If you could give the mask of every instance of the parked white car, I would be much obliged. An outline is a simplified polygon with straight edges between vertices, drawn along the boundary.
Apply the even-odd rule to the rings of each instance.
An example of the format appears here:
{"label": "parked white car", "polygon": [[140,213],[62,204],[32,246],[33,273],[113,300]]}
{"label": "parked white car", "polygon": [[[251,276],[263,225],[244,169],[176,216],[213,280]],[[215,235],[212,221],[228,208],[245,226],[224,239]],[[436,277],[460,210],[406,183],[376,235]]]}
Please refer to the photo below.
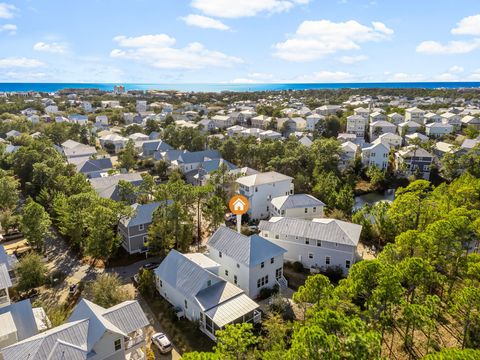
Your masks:
{"label": "parked white car", "polygon": [[170,341],[164,333],[155,333],[151,338],[152,342],[158,349],[162,354],[166,354],[172,350],[172,345]]}

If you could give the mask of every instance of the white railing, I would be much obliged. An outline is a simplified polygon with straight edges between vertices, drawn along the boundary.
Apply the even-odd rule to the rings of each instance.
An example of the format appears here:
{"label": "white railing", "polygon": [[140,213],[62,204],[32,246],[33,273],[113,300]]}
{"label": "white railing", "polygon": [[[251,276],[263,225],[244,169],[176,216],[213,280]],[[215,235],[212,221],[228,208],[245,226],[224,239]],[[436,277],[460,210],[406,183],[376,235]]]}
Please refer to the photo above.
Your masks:
{"label": "white railing", "polygon": [[260,322],[261,322],[261,312],[257,310],[254,310],[253,322],[256,324]]}
{"label": "white railing", "polygon": [[130,338],[126,341],[125,342],[125,348],[126,350],[130,349],[139,344],[145,341],[145,335],[142,330],[139,330],[135,336],[129,337]]}

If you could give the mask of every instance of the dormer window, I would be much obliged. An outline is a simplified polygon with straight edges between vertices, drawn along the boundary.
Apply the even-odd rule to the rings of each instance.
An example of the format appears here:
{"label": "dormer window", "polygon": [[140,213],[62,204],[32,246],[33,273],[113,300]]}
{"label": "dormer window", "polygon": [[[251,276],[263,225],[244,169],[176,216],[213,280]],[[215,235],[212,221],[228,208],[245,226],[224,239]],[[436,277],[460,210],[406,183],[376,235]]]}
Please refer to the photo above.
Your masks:
{"label": "dormer window", "polygon": [[219,251],[219,257],[222,258],[222,252]]}
{"label": "dormer window", "polygon": [[144,224],[140,224],[139,227],[138,225],[139,231],[143,231],[144,229]]}

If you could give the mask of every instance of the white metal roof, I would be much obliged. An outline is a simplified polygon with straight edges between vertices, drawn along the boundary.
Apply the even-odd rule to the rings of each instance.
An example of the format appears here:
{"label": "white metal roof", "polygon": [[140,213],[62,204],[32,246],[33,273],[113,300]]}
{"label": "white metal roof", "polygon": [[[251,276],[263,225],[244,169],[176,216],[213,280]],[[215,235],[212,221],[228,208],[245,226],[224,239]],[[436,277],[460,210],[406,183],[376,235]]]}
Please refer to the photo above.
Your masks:
{"label": "white metal roof", "polygon": [[236,182],[246,186],[250,186],[266,184],[277,182],[279,181],[292,180],[293,178],[274,171],[269,172],[261,173],[243,177],[238,178]]}
{"label": "white metal roof", "polygon": [[232,299],[213,308],[206,312],[206,315],[212,319],[217,326],[222,327],[251,312],[254,310],[258,309],[259,305],[252,300],[245,294],[241,294],[236,297]]}

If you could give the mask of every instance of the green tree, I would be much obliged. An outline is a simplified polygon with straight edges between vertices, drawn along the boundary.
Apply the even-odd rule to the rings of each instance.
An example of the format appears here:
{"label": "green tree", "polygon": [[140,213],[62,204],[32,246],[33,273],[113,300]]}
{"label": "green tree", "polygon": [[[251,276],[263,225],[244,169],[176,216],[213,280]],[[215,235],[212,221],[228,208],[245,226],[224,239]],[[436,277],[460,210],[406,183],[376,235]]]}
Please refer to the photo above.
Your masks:
{"label": "green tree", "polygon": [[128,299],[128,294],[122,287],[122,283],[120,277],[116,274],[105,273],[99,275],[95,280],[88,283],[85,288],[85,294],[87,299],[100,306],[107,308],[118,304]]}
{"label": "green tree", "polygon": [[19,181],[13,177],[8,175],[0,169],[0,210],[14,209],[17,205],[19,198]]}
{"label": "green tree", "polygon": [[232,359],[240,360],[241,359],[247,359],[252,346],[256,344],[258,341],[257,337],[253,334],[253,327],[251,323],[243,323],[239,324],[234,324],[226,325],[223,330],[217,330],[215,335],[217,339],[217,343],[215,347],[215,353],[225,360]]}
{"label": "green tree", "polygon": [[48,214],[42,206],[29,198],[22,212],[21,229],[26,238],[33,247],[39,251],[43,251],[44,242],[46,237],[50,235],[51,220]]}
{"label": "green tree", "polygon": [[121,150],[118,156],[118,161],[121,167],[126,169],[128,172],[131,168],[132,170],[136,164],[137,153],[135,149],[135,145],[133,141],[133,140],[130,139],[123,150]]}
{"label": "green tree", "polygon": [[18,278],[18,282],[17,286],[18,290],[22,291],[26,291],[43,285],[45,282],[47,271],[46,266],[41,256],[33,252],[31,252],[26,255],[20,259],[15,269]]}

